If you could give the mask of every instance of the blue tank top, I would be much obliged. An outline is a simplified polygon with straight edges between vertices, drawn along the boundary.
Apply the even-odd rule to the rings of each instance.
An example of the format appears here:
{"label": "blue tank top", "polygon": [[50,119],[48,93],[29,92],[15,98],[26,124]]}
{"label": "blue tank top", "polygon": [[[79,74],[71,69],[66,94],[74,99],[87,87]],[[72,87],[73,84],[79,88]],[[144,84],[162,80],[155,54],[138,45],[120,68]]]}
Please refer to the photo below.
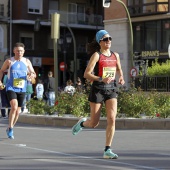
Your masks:
{"label": "blue tank top", "polygon": [[6,91],[10,91],[9,90],[16,92],[26,92],[27,82],[27,76],[28,68],[27,68],[28,66],[26,61],[27,59],[23,57],[23,58],[20,59],[22,60],[15,60],[13,56],[11,59],[11,64],[8,70],[8,72],[7,77],[8,75],[6,86]]}

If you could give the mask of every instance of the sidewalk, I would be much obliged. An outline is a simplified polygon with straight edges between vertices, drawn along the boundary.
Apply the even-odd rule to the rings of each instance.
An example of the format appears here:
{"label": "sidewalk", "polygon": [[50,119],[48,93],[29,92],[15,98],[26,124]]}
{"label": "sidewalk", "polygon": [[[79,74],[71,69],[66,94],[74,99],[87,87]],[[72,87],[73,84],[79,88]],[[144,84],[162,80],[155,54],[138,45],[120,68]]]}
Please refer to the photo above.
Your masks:
{"label": "sidewalk", "polygon": [[[117,118],[116,121],[116,129],[149,129],[170,130],[170,119],[158,119],[160,118],[152,119],[143,119]],[[51,126],[62,127],[72,127],[79,119],[80,118],[70,117],[62,117],[45,115],[37,115],[25,114],[21,114],[19,117],[18,122],[23,123],[39,125]],[[101,118],[100,121],[98,128],[106,128],[106,118]]]}

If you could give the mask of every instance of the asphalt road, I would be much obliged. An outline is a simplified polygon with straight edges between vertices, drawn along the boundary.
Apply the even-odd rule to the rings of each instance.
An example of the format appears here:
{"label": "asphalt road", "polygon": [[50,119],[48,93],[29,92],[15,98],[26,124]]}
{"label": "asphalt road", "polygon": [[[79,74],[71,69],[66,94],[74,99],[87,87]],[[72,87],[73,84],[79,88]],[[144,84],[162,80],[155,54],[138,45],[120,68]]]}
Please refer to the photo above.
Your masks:
{"label": "asphalt road", "polygon": [[76,136],[72,136],[70,128],[60,128],[41,126],[37,126],[25,124],[17,124],[14,130],[15,140],[8,139],[5,132],[8,121],[1,118],[0,121],[0,170],[146,170],[170,170],[170,131],[166,130],[116,130],[115,136],[112,148],[119,156],[118,160],[106,159],[102,159],[105,140],[105,129],[86,129]]}

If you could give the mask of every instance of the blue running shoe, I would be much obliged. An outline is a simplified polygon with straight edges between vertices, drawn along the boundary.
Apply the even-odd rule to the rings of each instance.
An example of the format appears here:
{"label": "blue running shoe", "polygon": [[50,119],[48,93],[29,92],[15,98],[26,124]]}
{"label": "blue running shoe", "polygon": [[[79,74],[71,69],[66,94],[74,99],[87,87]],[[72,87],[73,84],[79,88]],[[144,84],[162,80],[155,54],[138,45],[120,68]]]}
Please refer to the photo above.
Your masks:
{"label": "blue running shoe", "polygon": [[14,139],[13,132],[13,128],[7,128],[6,131],[8,138],[13,139]]}
{"label": "blue running shoe", "polygon": [[83,118],[79,120],[72,128],[72,134],[74,135],[76,135],[84,128],[80,126],[81,123],[87,120],[87,118]]}
{"label": "blue running shoe", "polygon": [[108,159],[117,159],[118,157],[118,155],[114,153],[113,153],[111,149],[108,149],[108,150],[104,152],[103,158]]}

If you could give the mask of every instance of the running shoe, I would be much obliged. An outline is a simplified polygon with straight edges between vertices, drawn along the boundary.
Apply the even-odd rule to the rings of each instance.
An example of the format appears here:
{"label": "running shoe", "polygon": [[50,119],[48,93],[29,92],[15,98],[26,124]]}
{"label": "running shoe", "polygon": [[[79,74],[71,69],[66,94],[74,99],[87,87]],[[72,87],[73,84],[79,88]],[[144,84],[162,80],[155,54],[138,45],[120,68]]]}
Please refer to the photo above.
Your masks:
{"label": "running shoe", "polygon": [[6,131],[8,138],[13,139],[14,139],[13,132],[13,128],[7,128]]}
{"label": "running shoe", "polygon": [[87,118],[83,118],[79,120],[72,128],[72,134],[74,135],[76,135],[84,128],[80,126],[81,123],[87,120]]}
{"label": "running shoe", "polygon": [[118,157],[118,155],[114,153],[113,153],[111,149],[108,149],[108,150],[104,152],[103,158],[110,159],[117,159]]}

